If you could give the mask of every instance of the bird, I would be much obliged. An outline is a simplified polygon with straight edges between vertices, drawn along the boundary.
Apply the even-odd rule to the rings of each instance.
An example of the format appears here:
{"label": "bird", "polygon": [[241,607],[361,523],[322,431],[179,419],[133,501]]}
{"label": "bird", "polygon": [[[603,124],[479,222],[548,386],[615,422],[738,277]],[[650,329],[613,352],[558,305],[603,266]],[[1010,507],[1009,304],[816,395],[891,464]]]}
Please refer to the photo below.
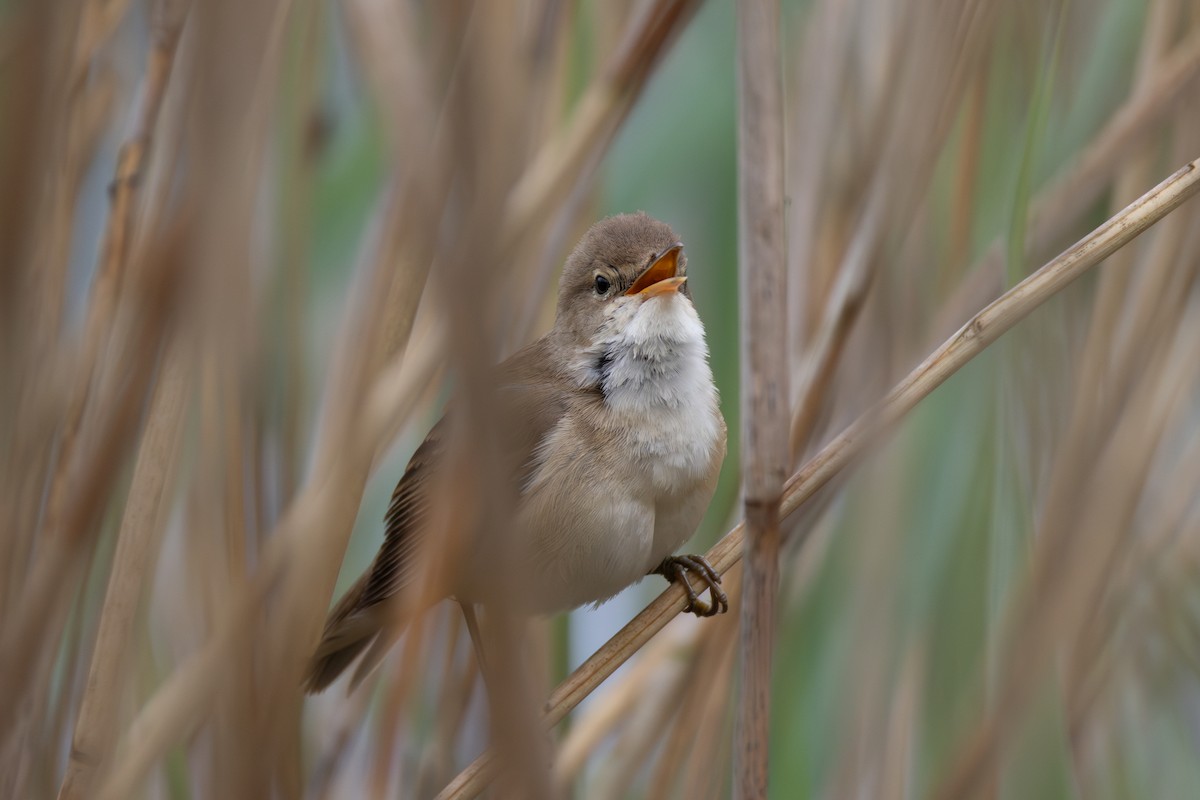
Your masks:
{"label": "bird", "polygon": [[[485,607],[503,592],[495,566],[499,554],[516,567],[520,611],[532,614],[552,613],[606,600],[648,574],[657,574],[684,587],[690,612],[706,617],[729,610],[719,575],[702,556],[673,554],[695,531],[712,498],[726,450],[727,431],[709,361],[705,331],[688,287],[683,244],[668,224],[640,212],[610,216],[592,225],[565,261],[552,329],[497,366],[497,407],[502,465],[511,468],[515,507],[510,536],[501,544],[483,541],[465,549],[446,572],[442,596]],[[399,635],[388,607],[418,575],[439,472],[447,457],[449,410],[416,449],[392,495],[384,519],[384,541],[375,559],[328,614],[322,635],[308,665],[303,685],[308,694],[324,690],[362,654],[351,688],[377,664]]]}

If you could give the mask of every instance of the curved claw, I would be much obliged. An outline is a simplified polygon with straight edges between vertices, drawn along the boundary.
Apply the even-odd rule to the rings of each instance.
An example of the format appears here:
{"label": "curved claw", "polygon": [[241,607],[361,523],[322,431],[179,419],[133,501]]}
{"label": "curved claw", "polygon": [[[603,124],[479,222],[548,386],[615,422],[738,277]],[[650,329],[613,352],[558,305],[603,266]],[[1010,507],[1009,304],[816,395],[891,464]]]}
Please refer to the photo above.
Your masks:
{"label": "curved claw", "polygon": [[[672,582],[678,583],[685,589],[689,602],[686,610],[700,617],[708,617],[728,611],[728,597],[721,587],[721,575],[700,555],[679,555],[666,558],[654,571]],[[708,590],[712,603],[703,601],[691,583],[687,573],[693,573],[703,584],[701,592]]]}

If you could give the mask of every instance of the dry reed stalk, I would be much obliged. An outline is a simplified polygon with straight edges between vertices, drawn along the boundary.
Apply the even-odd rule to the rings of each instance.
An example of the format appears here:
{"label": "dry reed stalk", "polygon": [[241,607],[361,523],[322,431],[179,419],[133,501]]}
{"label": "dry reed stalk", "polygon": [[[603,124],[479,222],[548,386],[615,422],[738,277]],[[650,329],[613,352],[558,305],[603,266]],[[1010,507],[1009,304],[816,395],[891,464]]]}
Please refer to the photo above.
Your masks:
{"label": "dry reed stalk", "polygon": [[[394,795],[391,785],[395,770],[394,756],[400,735],[404,712],[411,681],[394,681],[385,686],[372,724],[365,722],[372,732],[370,744],[374,754],[367,768],[365,784],[368,795],[374,797],[385,797]],[[408,648],[412,652],[418,648]],[[427,629],[421,632],[428,634]]]}
{"label": "dry reed stalk", "polygon": [[[132,134],[122,146],[110,191],[111,209],[99,260],[93,280],[87,316],[84,326],[82,360],[79,366],[81,378],[62,426],[58,464],[49,488],[46,526],[52,536],[71,535],[61,527],[70,488],[70,479],[80,426],[101,355],[107,343],[118,299],[118,291],[129,261],[135,213],[139,199],[140,179],[144,170],[162,102],[172,72],[181,29],[186,15],[186,6],[162,2],[155,9],[155,21],[152,43],[147,59],[145,79],[140,91],[139,108]],[[83,29],[80,39],[88,36]]]}
{"label": "dry reed stalk", "polygon": [[98,3],[73,2],[57,4],[57,42],[47,51],[59,69],[47,69],[51,91],[50,106],[59,112],[59,118],[48,132],[51,151],[56,161],[54,169],[46,175],[47,183],[42,211],[35,219],[32,241],[36,250],[33,260],[40,267],[33,276],[37,285],[31,294],[43,312],[35,318],[34,337],[49,342],[59,339],[66,297],[66,278],[71,246],[70,236],[60,235],[73,229],[76,209],[75,200],[85,172],[95,152],[105,119],[90,118],[89,110],[106,92],[111,93],[112,73],[99,57],[128,6],[127,2],[115,2],[100,15]]}
{"label": "dry reed stalk", "polygon": [[779,583],[780,507],[783,484],[789,471],[788,431],[787,284],[784,227],[783,97],[779,39],[780,13],[778,0],[742,0],[737,5],[738,141],[738,225],[741,322],[742,473],[745,537],[739,658],[740,686],[737,705],[734,796],[748,800],[767,796],[771,681]]}
{"label": "dry reed stalk", "polygon": [[[1083,770],[1077,743],[1086,709],[1094,703],[1114,666],[1112,653],[1117,575],[1133,544],[1134,516],[1162,439],[1174,421],[1172,406],[1196,375],[1187,365],[1186,342],[1195,340],[1195,324],[1185,313],[1185,298],[1196,277],[1196,265],[1178,258],[1200,239],[1184,243],[1184,232],[1194,229],[1195,212],[1184,211],[1167,220],[1141,247],[1143,263],[1136,272],[1102,282],[1089,324],[1088,337],[1075,372],[1075,391],[1062,444],[1056,450],[1030,576],[1010,611],[993,703],[966,738],[938,789],[942,797],[960,796],[987,781],[996,769],[996,755],[1021,719],[1033,693],[1043,680],[1050,652],[1062,650],[1061,682],[1077,772]],[[1194,147],[1195,136],[1179,136],[1187,127],[1181,123],[1175,131],[1186,148]],[[1147,28],[1147,47],[1152,49],[1160,22]],[[1177,349],[1173,357],[1163,351],[1173,338]]]}
{"label": "dry reed stalk", "polygon": [[[1118,313],[1132,276],[1130,268],[1135,254],[1130,249],[1114,255],[1119,269],[1107,270],[1101,275],[1087,337],[1088,346],[1084,350],[1078,381],[1080,387],[1100,387],[1105,383],[1101,378],[1110,349],[1111,337],[1115,331],[1114,318]],[[1136,97],[1146,91],[1160,64],[1167,45],[1166,36],[1174,13],[1170,0],[1153,5],[1143,32],[1133,79],[1132,96]],[[1137,194],[1138,189],[1151,179],[1153,166],[1148,147],[1128,160],[1116,174],[1109,211],[1114,211]],[[1079,403],[1089,402],[1081,391],[1077,396]]]}
{"label": "dry reed stalk", "polygon": [[[236,594],[234,601],[229,603],[224,613],[239,619],[239,625],[244,625],[247,620],[254,619],[250,610],[258,607],[256,590],[235,588]],[[205,650],[198,660],[208,669],[214,669],[221,661],[220,652],[236,642],[246,642],[245,637],[229,635],[236,632],[228,627],[214,639],[215,645]],[[330,495],[326,494],[315,500],[311,498],[299,498],[296,502],[301,508],[315,503],[319,507],[324,507],[325,514],[313,516],[313,523],[322,524],[328,519]],[[186,706],[194,714],[204,708],[204,699],[215,686],[215,682],[208,682],[209,690],[187,699]],[[269,565],[274,564],[278,570],[278,554],[267,549],[264,560],[268,568],[263,571],[269,575],[274,575]],[[196,679],[199,673],[189,670],[182,670],[173,677],[184,682]],[[141,763],[145,769],[152,761],[151,753],[145,752]],[[215,673],[205,673],[203,669],[198,671],[209,681],[217,677]],[[293,522],[285,520],[284,527]],[[238,626],[233,626],[238,630],[243,630]]]}
{"label": "dry reed stalk", "polygon": [[[292,500],[302,481],[304,430],[310,410],[303,400],[306,394],[305,334],[309,321],[306,306],[310,298],[308,269],[315,237],[313,233],[315,218],[314,202],[317,166],[328,147],[330,136],[328,115],[321,107],[321,98],[325,88],[321,70],[326,53],[328,23],[324,4],[311,0],[298,4],[296,41],[300,50],[288,116],[280,125],[288,135],[285,140],[283,178],[286,196],[281,213],[280,274],[277,279],[281,321],[278,359],[281,363],[281,385],[278,391],[281,413],[277,426],[279,438],[278,466],[281,472],[278,488],[272,497],[275,507],[282,507]],[[258,529],[268,529],[269,523],[262,519]]]}
{"label": "dry reed stalk", "polygon": [[[686,692],[682,701],[682,709],[669,733],[649,785],[649,796],[667,796],[678,776],[708,774],[711,779],[705,783],[716,784],[716,770],[726,768],[725,760],[718,758],[715,748],[726,727],[726,712],[731,698],[729,690],[739,634],[738,619],[731,617],[718,619],[698,630],[690,667],[680,678],[686,682]],[[730,596],[737,596],[741,585],[741,570],[735,567],[722,579]],[[696,796],[685,788],[684,796]]]}
{"label": "dry reed stalk", "polygon": [[[811,295],[806,316],[815,316],[803,338],[807,345],[792,357],[794,410],[791,427],[792,466],[796,466],[812,441],[823,415],[828,415],[836,396],[830,389],[850,335],[882,265],[882,254],[888,241],[905,239],[922,204],[916,200],[925,194],[965,93],[984,65],[995,31],[996,7],[978,3],[965,5],[949,15],[933,4],[917,0],[886,28],[889,43],[881,47],[888,83],[878,91],[875,115],[882,121],[863,136],[859,147],[846,157],[864,177],[843,181],[851,188],[863,183],[862,197],[842,201],[861,209],[845,242],[834,243],[836,266],[831,274],[819,274],[823,260],[814,226],[820,220],[790,217],[798,229],[797,254],[791,257],[793,295],[802,290]],[[791,190],[807,213],[818,214],[816,197],[827,205],[829,194],[848,191],[837,186],[802,183]],[[812,150],[806,125],[796,147],[802,159],[826,160],[826,152]],[[826,166],[800,165],[799,178],[807,182],[826,178]],[[928,120],[928,127],[912,125],[912,120]],[[817,116],[817,111],[807,113],[799,111],[806,120]],[[821,53],[830,43],[813,43]],[[793,313],[798,313],[798,299],[792,298]],[[819,312],[810,310],[821,299]]]}
{"label": "dry reed stalk", "polygon": [[419,796],[430,796],[453,775],[453,761],[455,741],[464,724],[474,690],[480,676],[479,663],[473,652],[465,652],[465,658],[459,658],[462,627],[458,609],[451,607],[449,611],[449,622],[444,626],[445,650],[437,703],[438,716],[434,724],[433,740],[423,753],[416,785]]}
{"label": "dry reed stalk", "polygon": [[[791,199],[788,221],[789,275],[799,275],[814,268],[805,261],[815,256],[821,239],[818,227],[828,200],[821,191],[829,182],[835,132],[838,120],[837,111],[843,99],[839,77],[846,74],[844,61],[851,48],[853,9],[846,3],[822,2],[816,4],[805,30],[799,59],[794,69],[797,101],[790,104],[789,118],[793,130],[805,131],[796,141],[789,141],[788,186]],[[823,295],[817,288],[799,280],[790,280],[789,285],[789,341],[803,342],[815,329]],[[795,347],[792,356],[801,357],[801,348]]]}
{"label": "dry reed stalk", "polygon": [[[449,358],[457,369],[455,411],[448,419],[444,505],[455,505],[443,550],[447,557],[470,542],[506,540],[511,536],[514,506],[501,465],[501,439],[490,410],[495,407],[497,390],[491,372],[511,319],[496,299],[505,297],[505,266],[512,248],[494,222],[503,218],[509,197],[527,166],[506,154],[520,151],[532,121],[524,112],[530,87],[526,80],[514,16],[497,6],[473,6],[458,71],[462,78],[462,94],[451,93],[448,112],[455,141],[463,214],[445,248],[445,264],[435,272],[437,298],[448,320]],[[529,632],[517,610],[491,604],[482,620],[479,655],[485,679],[490,739],[501,756],[503,785],[514,797],[548,798],[554,794],[545,766],[547,741],[539,735],[536,715],[538,667],[530,663]],[[496,575],[512,579],[517,572],[504,562],[512,548],[497,547]],[[519,597],[520,586],[510,585],[511,597]]]}
{"label": "dry reed stalk", "polygon": [[121,697],[124,669],[139,603],[158,547],[158,540],[166,513],[182,431],[181,426],[189,382],[182,355],[176,348],[167,356],[150,410],[127,501],[87,679],[87,689],[81,701],[65,775],[58,796],[62,800],[86,797],[95,790],[94,777],[106,765],[115,736],[117,705]]}
{"label": "dry reed stalk", "polygon": [[[1194,91],[1200,75],[1200,28],[1164,56],[1153,77],[1112,115],[1104,127],[1046,186],[1031,205],[1026,252],[1036,259],[1041,257],[1066,235],[1073,220],[1098,200],[1122,165],[1129,163],[1138,151],[1146,147],[1146,139],[1159,131],[1165,120],[1176,115],[1180,108],[1180,101]],[[999,243],[993,243],[980,267],[986,271],[999,270],[1004,256],[996,251]]]}
{"label": "dry reed stalk", "polygon": [[582,170],[607,148],[662,56],[700,4],[695,0],[651,0],[628,25],[616,50],[601,74],[584,92],[559,136],[547,143],[534,158],[512,191],[505,208],[500,239],[502,252],[507,252],[527,231],[530,226],[563,202],[572,186],[580,180]]}
{"label": "dry reed stalk", "polygon": [[[16,230],[0,230],[4,240],[4,269],[0,272],[6,328],[3,353],[7,382],[3,403],[15,424],[4,431],[4,485],[14,487],[13,501],[3,506],[11,536],[0,537],[0,613],[16,605],[24,586],[43,502],[45,470],[53,461],[55,428],[65,405],[66,386],[74,381],[78,354],[71,348],[54,349],[61,336],[60,321],[64,299],[62,290],[73,205],[62,192],[45,203],[52,206],[39,215],[37,183],[22,186],[22,180],[42,180],[24,172],[51,157],[50,151],[62,126],[51,70],[38,66],[18,90],[7,96],[6,114],[13,119],[28,117],[29,123],[12,126],[12,169],[4,164],[5,200],[10,206],[0,216],[17,224]],[[75,96],[80,108],[60,111],[62,116],[72,110],[78,118],[68,140],[56,184],[77,188],[89,158],[80,154],[94,150],[114,92],[111,72],[99,71],[93,89]],[[10,30],[19,41],[8,54],[14,64],[36,63],[41,58],[54,57],[54,32],[27,30],[43,21],[33,14],[18,12]],[[40,124],[52,130],[54,135],[40,135]]]}
{"label": "dry reed stalk", "polygon": [[[540,258],[528,258],[529,268],[520,267],[522,259],[517,259],[514,287],[550,286],[562,252],[570,246],[570,233],[581,233],[587,223],[580,218],[592,189],[593,175],[653,71],[698,8],[697,0],[652,0],[624,25],[618,38],[610,44],[608,36],[600,36],[600,46],[613,53],[586,88],[558,133],[540,145],[523,175],[510,194],[505,205],[500,242],[504,253],[511,252],[515,243],[527,237],[541,225],[550,232]],[[538,316],[535,312],[545,300],[539,292],[513,294],[513,301],[521,310],[508,350],[527,341]],[[615,28],[614,4],[604,6],[613,17],[605,20],[604,29]]]}
{"label": "dry reed stalk", "polygon": [[919,647],[911,647],[904,654],[896,681],[896,688],[886,711],[884,728],[881,732],[882,750],[879,766],[878,797],[882,800],[903,800],[911,796],[914,768],[914,740],[921,713],[922,694],[921,687],[922,656]]}
{"label": "dry reed stalk", "polygon": [[176,275],[152,275],[128,293],[128,304],[118,312],[113,325],[111,371],[105,390],[96,392],[94,420],[85,443],[82,439],[71,473],[72,494],[62,507],[60,530],[71,535],[43,537],[10,624],[0,639],[0,713],[4,730],[11,730],[12,718],[22,710],[20,699],[34,674],[46,675],[53,645],[58,642],[66,616],[66,609],[90,558],[92,537],[106,499],[118,476],[111,464],[121,463],[138,430],[142,406],[150,386],[158,352],[157,342],[169,337],[169,322]]}
{"label": "dry reed stalk", "polygon": [[340,797],[343,793],[335,791],[336,783],[348,761],[355,738],[365,730],[365,720],[372,697],[365,692],[358,692],[340,700],[338,714],[333,724],[334,734],[328,738],[331,743],[316,760],[307,789],[306,796],[322,799]]}
{"label": "dry reed stalk", "polygon": [[[1013,606],[994,706],[965,738],[932,796],[940,798],[970,797],[994,771],[1000,746],[1019,721],[1057,651],[1056,640],[1061,633],[1078,631],[1105,592],[1104,576],[1111,567],[1131,523],[1153,457],[1168,427],[1200,375],[1193,351],[1200,334],[1200,318],[1193,316],[1169,335],[1174,341],[1161,342],[1149,356],[1152,370],[1164,380],[1139,382],[1118,415],[1091,414],[1088,421],[1106,425],[1102,431],[1084,423],[1066,440],[1050,481],[1049,494],[1039,525],[1041,532],[1024,592]],[[1080,470],[1080,457],[1095,459],[1093,468]],[[1088,433],[1098,441],[1078,441]]]}
{"label": "dry reed stalk", "polygon": [[[1186,503],[1178,500],[1185,491],[1194,491],[1194,485],[1182,489],[1180,476],[1194,475],[1200,459],[1200,436],[1192,435],[1191,448],[1183,446],[1177,462],[1163,452],[1174,449],[1173,441],[1189,424],[1185,417],[1168,430],[1168,440],[1155,456],[1155,472],[1145,478],[1149,488],[1153,480],[1165,485],[1160,497],[1142,493],[1138,517],[1114,546],[1114,555],[1106,564],[1104,596],[1092,606],[1082,624],[1068,635],[1070,642],[1063,674],[1071,745],[1077,773],[1085,773],[1087,760],[1080,742],[1091,711],[1115,671],[1123,670],[1128,651],[1121,647],[1121,614],[1135,594],[1152,580],[1146,555],[1164,549],[1162,531],[1177,531],[1183,523]],[[1112,394],[1128,393],[1126,387],[1149,384],[1157,387],[1168,383],[1172,377],[1146,367],[1146,354],[1157,341],[1191,320],[1187,300],[1200,274],[1200,268],[1189,254],[1196,252],[1200,237],[1196,227],[1197,213],[1175,215],[1144,249],[1144,265],[1128,285],[1128,290],[1108,322],[1115,333],[1097,340],[1113,352],[1109,358],[1091,357],[1093,377]],[[1197,118],[1193,112],[1175,130],[1177,152],[1181,141],[1196,142]],[[1099,404],[1094,397],[1076,404],[1086,409]],[[1098,307],[1093,318],[1093,330],[1100,311]]]}
{"label": "dry reed stalk", "polygon": [[[46,658],[47,649],[59,641],[61,613],[45,613],[62,605],[53,598],[69,596],[63,586],[73,586],[72,575],[81,575],[73,542],[87,541],[94,531],[85,520],[98,514],[94,506],[83,507],[79,489],[82,475],[112,475],[107,463],[97,461],[111,455],[108,447],[93,448],[101,438],[116,446],[121,431],[134,422],[128,415],[140,405],[131,397],[127,408],[115,405],[112,396],[115,364],[101,364],[99,356],[118,328],[117,286],[128,262],[138,174],[144,167],[148,145],[169,75],[182,18],[163,20],[148,59],[148,76],[142,90],[141,112],[117,165],[111,211],[85,323],[81,360],[72,366],[78,376],[59,435],[55,467],[46,502],[44,547],[37,553],[14,614],[17,622],[3,639],[12,666],[1,670],[0,693],[5,708],[14,711],[36,664]],[[79,427],[87,409],[95,415],[91,423],[103,433],[81,440]],[[106,420],[105,411],[126,417],[126,423]],[[142,375],[148,377],[149,364],[144,356],[138,362]],[[63,240],[70,237],[46,233],[44,240]],[[88,28],[81,28],[79,37],[88,37]],[[99,384],[106,381],[110,388],[102,391]]]}
{"label": "dry reed stalk", "polygon": [[[1096,203],[1122,166],[1148,145],[1147,140],[1157,135],[1164,124],[1179,112],[1179,99],[1195,88],[1200,75],[1200,32],[1193,32],[1167,55],[1143,88],[1121,105],[1074,159],[1057,173],[1037,194],[1031,204],[1027,251],[1036,259],[1046,254],[1054,242],[1063,240],[1084,213]],[[1004,263],[1004,238],[998,236],[966,272],[967,276],[940,309],[931,328],[931,344],[958,327],[972,311],[1001,289]]]}
{"label": "dry reed stalk", "polygon": [[895,534],[896,509],[904,507],[905,458],[889,447],[862,468],[863,495],[871,500],[855,514],[861,517],[851,527],[859,529],[854,538],[851,571],[856,589],[846,600],[846,628],[852,632],[846,658],[847,681],[836,702],[842,710],[836,731],[830,733],[838,743],[834,750],[839,755],[831,768],[831,796],[881,797],[890,786],[883,778],[890,747],[903,747],[904,737],[894,741],[889,738],[889,693],[896,691],[893,652],[898,645],[896,631],[903,626],[895,611],[902,589],[903,576],[895,567],[902,562],[906,542]]}
{"label": "dry reed stalk", "polygon": [[1132,630],[1152,630],[1163,623],[1153,618],[1139,619],[1145,613],[1139,610],[1138,594],[1161,585],[1166,596],[1175,595],[1166,566],[1177,553],[1181,531],[1196,528],[1184,518],[1196,491],[1192,477],[1200,470],[1200,433],[1196,433],[1171,472],[1177,477],[1164,493],[1165,497],[1142,497],[1143,507],[1162,509],[1144,535],[1125,541],[1126,557],[1114,565],[1105,595],[1079,627],[1069,650],[1070,658],[1063,675],[1063,684],[1066,689],[1065,710],[1067,733],[1077,785],[1087,792],[1096,754],[1088,752],[1088,742],[1103,733],[1103,722],[1096,720],[1098,707],[1119,688],[1118,679],[1130,672],[1138,649]]}
{"label": "dry reed stalk", "polygon": [[651,681],[671,660],[679,658],[688,651],[685,639],[689,637],[667,633],[647,645],[619,684],[612,687],[603,695],[577,720],[573,721],[570,732],[562,743],[555,759],[554,772],[556,783],[565,790],[578,776],[586,764],[587,760],[609,735],[622,726],[628,716],[644,696]]}
{"label": "dry reed stalk", "polygon": [[[687,766],[682,773],[685,779],[682,788],[683,795],[687,797],[720,797],[731,769],[731,756],[732,746],[729,719],[729,705],[732,700],[728,691],[711,692],[703,699],[698,716],[699,731],[688,757]],[[730,646],[717,655],[718,663],[712,682],[714,686],[727,687],[732,683],[735,664],[735,648]],[[735,638],[734,626],[729,624],[730,639]],[[668,774],[664,769],[663,776]]]}
{"label": "dry reed stalk", "polygon": [[[1042,304],[1200,191],[1200,160],[1190,162],[1071,247],[985,307],[923,361],[876,404],[813,456],[785,485],[781,513],[784,518],[796,512],[821,489],[862,454],[934,389]],[[686,596],[681,588],[672,584],[553,691],[545,706],[544,724],[554,726],[686,606]],[[437,796],[442,800],[476,797],[484,788],[495,770],[494,757],[488,752],[476,760]],[[741,559],[744,529],[738,524],[705,555],[722,575]]]}
{"label": "dry reed stalk", "polygon": [[[82,621],[71,627],[81,636],[63,648],[62,693],[52,695],[51,653],[39,633],[57,637],[65,628],[70,606],[81,608],[69,588],[34,619],[25,618],[32,554],[40,559],[50,550],[39,536],[47,466],[55,460],[54,430],[74,374],[70,346],[57,351],[62,336],[58,325],[65,296],[53,296],[70,254],[75,204],[69,195],[78,188],[101,135],[114,93],[113,72],[98,66],[86,91],[76,91],[61,66],[68,60],[77,32],[75,3],[18,4],[5,9],[0,51],[9,77],[0,101],[6,121],[0,165],[0,374],[0,480],[4,487],[0,529],[0,612],[5,646],[19,639],[38,645],[38,649],[0,653],[0,694],[12,684],[23,684],[24,692],[5,698],[5,724],[0,735],[0,793],[26,797],[35,787],[54,783],[51,762],[38,753],[38,746],[59,731],[73,686],[75,657],[88,644]],[[72,567],[91,562],[93,549],[88,542],[71,553]],[[72,571],[60,576],[63,586],[71,588]],[[90,493],[92,484],[79,487]]]}
{"label": "dry reed stalk", "polygon": [[660,750],[663,731],[678,723],[686,708],[682,701],[688,686],[687,682],[679,678],[690,670],[686,664],[674,659],[648,675],[651,683],[625,716],[621,733],[612,743],[611,751],[607,754],[595,779],[588,784],[588,794],[600,800],[620,800],[634,795],[634,784]]}

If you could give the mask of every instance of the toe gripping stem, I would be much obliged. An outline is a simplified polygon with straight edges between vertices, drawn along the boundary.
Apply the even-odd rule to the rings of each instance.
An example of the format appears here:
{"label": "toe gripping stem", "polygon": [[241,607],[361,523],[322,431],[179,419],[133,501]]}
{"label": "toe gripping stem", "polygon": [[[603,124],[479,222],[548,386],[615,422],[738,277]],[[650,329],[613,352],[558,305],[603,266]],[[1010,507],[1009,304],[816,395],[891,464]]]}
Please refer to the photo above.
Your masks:
{"label": "toe gripping stem", "polygon": [[[662,575],[670,581],[682,585],[690,602],[685,610],[701,617],[708,617],[728,611],[728,598],[721,586],[721,577],[703,556],[696,555],[679,555],[666,558],[653,572]],[[689,573],[695,575],[702,585],[699,593],[694,588],[689,577]],[[705,602],[700,596],[706,589],[709,594],[712,602]]]}

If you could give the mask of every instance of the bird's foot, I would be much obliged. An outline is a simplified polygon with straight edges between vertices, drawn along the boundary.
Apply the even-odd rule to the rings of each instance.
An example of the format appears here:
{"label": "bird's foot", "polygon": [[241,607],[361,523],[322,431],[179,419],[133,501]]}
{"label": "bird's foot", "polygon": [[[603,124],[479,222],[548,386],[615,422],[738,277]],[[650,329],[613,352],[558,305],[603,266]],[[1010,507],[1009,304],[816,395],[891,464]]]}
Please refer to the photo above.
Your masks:
{"label": "bird's foot", "polygon": [[[666,558],[654,571],[672,582],[679,583],[685,589],[689,602],[685,610],[701,617],[708,617],[728,611],[728,597],[721,587],[721,575],[700,555],[678,555]],[[704,601],[693,587],[687,573],[692,573],[698,577],[702,584],[701,593],[707,589],[711,599],[711,603]]]}

